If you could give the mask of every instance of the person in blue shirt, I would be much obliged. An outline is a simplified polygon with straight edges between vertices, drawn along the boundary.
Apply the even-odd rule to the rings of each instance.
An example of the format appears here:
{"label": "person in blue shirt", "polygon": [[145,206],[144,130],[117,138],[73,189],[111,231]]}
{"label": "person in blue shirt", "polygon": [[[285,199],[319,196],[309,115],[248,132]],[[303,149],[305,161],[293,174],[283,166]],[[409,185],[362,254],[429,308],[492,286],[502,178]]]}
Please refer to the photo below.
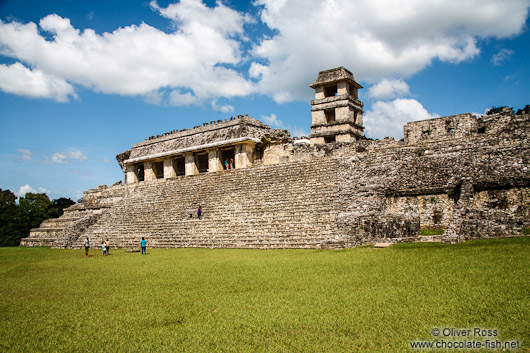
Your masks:
{"label": "person in blue shirt", "polygon": [[140,243],[142,252],[142,256],[144,254],[146,254],[146,241],[143,236],[142,239]]}
{"label": "person in blue shirt", "polygon": [[106,245],[104,241],[103,240],[101,244],[103,252],[103,256],[106,256],[107,254],[107,249]]}

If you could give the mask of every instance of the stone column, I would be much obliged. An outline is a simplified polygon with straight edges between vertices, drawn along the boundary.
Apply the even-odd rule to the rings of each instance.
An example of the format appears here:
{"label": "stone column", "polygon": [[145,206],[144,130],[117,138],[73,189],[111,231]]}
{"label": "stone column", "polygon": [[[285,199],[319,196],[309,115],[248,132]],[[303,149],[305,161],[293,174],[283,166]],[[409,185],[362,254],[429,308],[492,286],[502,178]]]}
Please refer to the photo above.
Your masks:
{"label": "stone column", "polygon": [[345,81],[342,81],[337,83],[337,95],[344,95],[349,94],[349,83]]}
{"label": "stone column", "polygon": [[235,169],[239,169],[251,167],[253,162],[253,155],[254,145],[246,143],[246,144],[237,145],[235,149]]}
{"label": "stone column", "polygon": [[195,158],[194,154],[190,152],[191,153],[187,153],[184,155],[185,159],[185,174],[186,176],[190,175],[194,175],[198,174],[198,170],[197,166],[195,162]]}
{"label": "stone column", "polygon": [[127,164],[129,165],[126,165],[126,184],[131,184],[139,182],[135,171],[135,165],[131,164]]}
{"label": "stone column", "polygon": [[153,163],[151,162],[145,162],[144,165],[144,179],[146,182],[150,182],[155,181],[157,180],[155,172],[153,169]]}
{"label": "stone column", "polygon": [[223,169],[222,168],[221,162],[219,158],[219,150],[217,149],[213,149],[208,151],[208,163],[209,161],[208,167],[208,171],[209,173],[214,172],[216,172]]}
{"label": "stone column", "polygon": [[177,177],[176,176],[176,173],[174,163],[174,158],[170,157],[167,158],[163,160],[163,169],[164,179],[173,178]]}

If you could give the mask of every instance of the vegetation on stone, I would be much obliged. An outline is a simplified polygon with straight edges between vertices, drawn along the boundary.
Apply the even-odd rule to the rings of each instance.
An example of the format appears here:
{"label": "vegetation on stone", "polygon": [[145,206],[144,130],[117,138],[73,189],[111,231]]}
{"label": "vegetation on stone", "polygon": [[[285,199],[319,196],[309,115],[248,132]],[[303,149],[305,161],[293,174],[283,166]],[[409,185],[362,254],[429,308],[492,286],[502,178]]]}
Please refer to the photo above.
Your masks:
{"label": "vegetation on stone", "polygon": [[524,351],[529,351],[530,331],[528,318],[530,314],[530,237],[508,239],[474,240],[454,245],[434,243],[399,244],[382,250],[365,247],[332,251],[309,250],[187,249],[148,249],[147,257],[117,249],[104,258],[99,249],[90,251],[90,257],[85,259],[83,250],[53,250],[39,247],[0,248],[0,268],[2,272],[0,312],[0,351],[5,352],[367,352],[408,352],[410,340],[432,340],[431,329],[445,327],[498,329],[501,340],[520,340]]}
{"label": "vegetation on stone", "polygon": [[421,235],[426,236],[437,235],[441,235],[444,233],[445,229],[424,229],[420,230]]}

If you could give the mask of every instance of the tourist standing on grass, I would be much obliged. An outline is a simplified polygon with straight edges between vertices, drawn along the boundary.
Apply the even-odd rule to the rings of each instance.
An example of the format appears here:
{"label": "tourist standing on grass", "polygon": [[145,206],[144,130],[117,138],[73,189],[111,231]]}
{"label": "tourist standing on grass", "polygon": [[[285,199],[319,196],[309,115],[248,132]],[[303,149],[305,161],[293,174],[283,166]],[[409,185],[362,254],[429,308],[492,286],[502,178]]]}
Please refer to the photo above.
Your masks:
{"label": "tourist standing on grass", "polygon": [[89,244],[89,238],[87,237],[84,241],[85,252],[85,256],[88,257],[89,255],[88,253],[90,245]]}
{"label": "tourist standing on grass", "polygon": [[142,239],[140,243],[141,247],[142,255],[145,254],[146,254],[146,241],[144,237],[142,237]]}
{"label": "tourist standing on grass", "polygon": [[106,246],[107,254],[110,254],[110,244],[108,238],[105,243]]}
{"label": "tourist standing on grass", "polygon": [[101,247],[102,245],[103,256],[106,256],[107,252],[107,250],[106,243],[103,241],[102,240]]}
{"label": "tourist standing on grass", "polygon": [[202,213],[202,209],[200,205],[198,205],[197,213],[198,219],[201,219]]}

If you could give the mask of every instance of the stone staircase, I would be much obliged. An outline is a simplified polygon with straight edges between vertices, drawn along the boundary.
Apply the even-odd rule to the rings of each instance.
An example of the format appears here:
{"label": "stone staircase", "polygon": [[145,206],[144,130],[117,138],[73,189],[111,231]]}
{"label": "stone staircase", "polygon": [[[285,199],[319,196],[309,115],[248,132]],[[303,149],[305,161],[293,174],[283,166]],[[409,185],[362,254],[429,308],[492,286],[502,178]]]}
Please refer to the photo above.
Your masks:
{"label": "stone staircase", "polygon": [[[112,247],[125,248],[138,247],[141,237],[145,237],[150,247],[303,248],[317,248],[324,241],[334,236],[334,225],[339,209],[340,197],[335,180],[340,163],[333,157],[310,161],[256,167],[248,169],[232,170],[131,185],[126,197],[102,214],[100,219],[72,243],[69,247],[82,248],[84,237],[89,236],[92,246],[99,244],[109,238]],[[203,217],[200,221],[196,216],[196,207],[200,204],[203,210]]]}
{"label": "stone staircase", "polygon": [[28,237],[21,240],[21,246],[54,246],[58,240],[64,238],[64,231],[73,226],[82,219],[91,215],[93,211],[84,207],[82,204],[76,204],[64,210],[64,214],[60,217],[43,221],[38,228],[31,229]]}

